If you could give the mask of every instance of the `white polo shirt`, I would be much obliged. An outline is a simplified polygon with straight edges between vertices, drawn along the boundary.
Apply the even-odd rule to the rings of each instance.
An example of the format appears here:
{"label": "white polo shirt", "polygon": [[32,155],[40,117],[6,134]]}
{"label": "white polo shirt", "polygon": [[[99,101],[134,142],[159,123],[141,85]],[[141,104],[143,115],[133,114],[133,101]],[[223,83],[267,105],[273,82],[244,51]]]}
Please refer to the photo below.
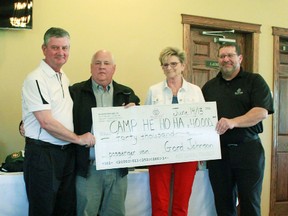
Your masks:
{"label": "white polo shirt", "polygon": [[66,75],[61,71],[61,79],[58,72],[57,74],[43,59],[38,68],[37,68],[27,76],[23,84],[22,91],[22,118],[24,122],[25,136],[30,138],[37,139],[54,144],[59,145],[64,145],[69,143],[69,142],[61,140],[52,136],[45,130],[41,127],[38,121],[34,116],[33,112],[37,111],[46,110],[51,110],[52,116],[62,124],[63,126],[72,131],[74,130],[73,123],[73,117],[72,112],[73,106],[73,102],[70,95],[68,87],[69,87],[69,81]]}

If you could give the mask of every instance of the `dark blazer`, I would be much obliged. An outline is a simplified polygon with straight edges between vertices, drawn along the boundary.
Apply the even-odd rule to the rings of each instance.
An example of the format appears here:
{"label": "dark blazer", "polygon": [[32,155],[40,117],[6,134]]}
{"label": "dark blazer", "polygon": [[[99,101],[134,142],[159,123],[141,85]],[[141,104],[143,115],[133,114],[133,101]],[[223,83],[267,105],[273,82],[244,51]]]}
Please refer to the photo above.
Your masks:
{"label": "dark blazer", "polygon": [[[73,112],[74,132],[77,134],[83,134],[87,132],[91,132],[92,122],[92,116],[91,107],[97,107],[96,99],[93,92],[92,86],[92,82],[91,77],[86,81],[81,82],[75,84],[69,88],[71,96],[73,100]],[[122,106],[123,103],[127,102],[127,95],[124,94],[130,91],[129,102],[133,102],[137,105],[141,104],[140,103],[140,99],[135,95],[134,91],[130,88],[126,86],[117,83],[113,80],[113,106]],[[88,174],[89,160],[89,148],[83,147],[85,146],[76,145],[76,174],[86,178]],[[121,175],[124,176],[128,174],[128,168],[121,168]],[[96,140],[97,143],[97,137]]]}

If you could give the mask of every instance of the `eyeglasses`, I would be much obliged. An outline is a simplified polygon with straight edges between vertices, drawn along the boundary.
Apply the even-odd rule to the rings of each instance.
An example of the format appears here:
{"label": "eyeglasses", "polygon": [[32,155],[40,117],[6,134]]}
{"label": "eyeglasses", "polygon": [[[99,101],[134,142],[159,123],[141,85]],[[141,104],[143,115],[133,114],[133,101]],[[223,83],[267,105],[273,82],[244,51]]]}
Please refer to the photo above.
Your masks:
{"label": "eyeglasses", "polygon": [[225,57],[229,57],[227,58],[231,59],[238,54],[234,53],[229,53],[227,54],[223,54],[218,57],[221,59],[225,59]]}
{"label": "eyeglasses", "polygon": [[161,68],[167,69],[170,65],[171,68],[175,68],[180,62],[173,62],[169,63],[167,63],[160,65],[163,67]]}

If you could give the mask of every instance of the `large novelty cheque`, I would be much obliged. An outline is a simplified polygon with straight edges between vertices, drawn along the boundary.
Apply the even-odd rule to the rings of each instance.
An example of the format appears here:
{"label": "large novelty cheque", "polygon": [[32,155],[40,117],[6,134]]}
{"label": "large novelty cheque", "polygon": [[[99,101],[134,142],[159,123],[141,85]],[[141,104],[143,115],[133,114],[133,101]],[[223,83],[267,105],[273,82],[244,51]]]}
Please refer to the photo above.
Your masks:
{"label": "large novelty cheque", "polygon": [[216,159],[220,159],[221,157],[219,136],[215,130],[217,119],[216,102],[202,102],[204,103],[160,105],[153,105],[135,106],[127,108],[121,107],[102,107],[92,108],[93,124],[93,130],[96,137],[95,153],[96,157],[96,170],[126,167],[133,167],[160,164]]}

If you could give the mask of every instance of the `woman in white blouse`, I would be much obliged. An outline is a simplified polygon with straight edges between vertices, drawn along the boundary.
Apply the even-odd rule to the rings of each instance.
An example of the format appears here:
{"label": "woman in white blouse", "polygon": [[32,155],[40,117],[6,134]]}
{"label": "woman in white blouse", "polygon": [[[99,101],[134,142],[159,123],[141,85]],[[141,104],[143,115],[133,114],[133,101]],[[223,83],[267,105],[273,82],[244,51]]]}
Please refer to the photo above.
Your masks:
{"label": "woman in white blouse", "polygon": [[[150,185],[152,208],[152,216],[168,216],[170,208],[172,210],[171,215],[186,216],[188,212],[189,199],[192,191],[192,187],[197,167],[198,162],[187,162],[183,163],[179,163],[158,165],[149,166]],[[154,85],[149,88],[145,104],[147,105],[166,104],[174,104],[172,103],[184,104],[196,102],[204,102],[204,98],[199,87],[188,82],[183,77],[183,72],[184,70],[186,57],[184,52],[176,48],[166,47],[160,54],[159,60],[163,71],[166,77],[164,81]],[[169,206],[170,202],[170,186],[173,172],[174,174],[174,183],[172,187],[173,198],[171,207]]]}

